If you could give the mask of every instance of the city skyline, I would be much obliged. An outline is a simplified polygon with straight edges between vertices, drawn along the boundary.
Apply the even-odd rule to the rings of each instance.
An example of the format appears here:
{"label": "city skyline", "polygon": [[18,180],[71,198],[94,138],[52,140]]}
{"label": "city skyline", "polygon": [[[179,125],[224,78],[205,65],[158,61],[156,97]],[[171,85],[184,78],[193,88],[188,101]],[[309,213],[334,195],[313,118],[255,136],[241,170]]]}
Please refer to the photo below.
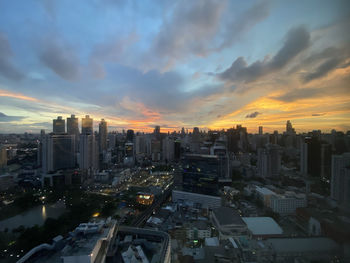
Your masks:
{"label": "city skyline", "polygon": [[156,125],[160,125],[163,131],[177,131],[182,128],[225,129],[241,124],[256,134],[259,126],[263,126],[264,132],[284,131],[286,121],[290,119],[298,133],[317,129],[328,132],[334,129],[342,131],[350,130],[350,95],[348,89],[350,81],[350,40],[346,29],[350,27],[350,4],[346,1],[323,2],[317,1],[298,2],[258,1],[205,1],[181,2],[165,1],[161,3],[150,1],[115,2],[107,0],[98,2],[66,1],[5,1],[0,4],[0,133],[39,133],[41,129],[52,130],[52,120],[59,116],[68,117],[73,113],[80,119],[88,113],[95,121],[95,126],[103,118],[107,121],[109,130],[133,129],[137,131],[151,132]]}

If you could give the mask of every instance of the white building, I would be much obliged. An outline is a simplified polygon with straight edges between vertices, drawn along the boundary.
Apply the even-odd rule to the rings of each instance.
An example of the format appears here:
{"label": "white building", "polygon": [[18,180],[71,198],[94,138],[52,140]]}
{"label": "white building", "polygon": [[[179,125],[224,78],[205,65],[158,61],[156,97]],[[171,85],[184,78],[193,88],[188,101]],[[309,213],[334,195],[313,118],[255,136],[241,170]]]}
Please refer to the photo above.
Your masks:
{"label": "white building", "polygon": [[79,165],[80,169],[94,169],[92,170],[98,169],[98,143],[95,139],[95,138],[94,134],[81,134],[80,139],[80,151]]}
{"label": "white building", "polygon": [[307,202],[306,195],[304,194],[296,194],[293,192],[289,192],[283,195],[275,195],[271,196],[270,201],[270,207],[275,213],[284,214],[292,214],[296,212],[296,208],[302,207],[306,207],[307,206]]}

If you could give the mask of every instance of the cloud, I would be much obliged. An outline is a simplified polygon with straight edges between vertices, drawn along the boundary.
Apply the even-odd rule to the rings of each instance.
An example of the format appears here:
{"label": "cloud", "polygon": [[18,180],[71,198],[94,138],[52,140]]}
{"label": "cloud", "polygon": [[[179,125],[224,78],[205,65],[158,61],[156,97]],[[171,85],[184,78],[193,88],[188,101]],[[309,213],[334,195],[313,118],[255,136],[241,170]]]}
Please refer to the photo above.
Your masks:
{"label": "cloud", "polygon": [[73,81],[78,79],[80,75],[80,67],[79,60],[72,49],[72,48],[54,39],[45,39],[42,45],[42,50],[39,55],[41,62],[58,75],[62,78],[69,81]]}
{"label": "cloud", "polygon": [[271,73],[281,70],[284,67],[295,57],[309,46],[310,42],[310,35],[304,27],[300,26],[300,27],[290,29],[285,37],[285,41],[283,46],[271,60],[257,61],[249,65],[247,63],[243,57],[237,58],[230,67],[223,72],[217,75],[222,80],[230,82],[241,82],[246,83],[255,81],[260,78]]}
{"label": "cloud", "polygon": [[147,70],[155,68],[163,70],[168,70],[175,65],[178,61],[191,59],[193,56],[200,57],[205,57],[214,52],[217,52],[230,47],[245,33],[269,15],[270,6],[269,1],[259,1],[239,14],[231,11],[236,9],[233,4],[226,0],[220,1],[211,0],[195,1],[183,1],[176,2],[170,14],[165,15],[161,27],[152,44],[147,56],[147,62],[144,66]]}
{"label": "cloud", "polygon": [[9,42],[8,41],[7,37],[0,32],[0,75],[8,79],[17,81],[22,79],[24,78],[24,74],[14,66],[11,60],[12,56],[13,58],[13,53]]}
{"label": "cloud", "polygon": [[272,98],[282,101],[287,102],[291,102],[296,101],[302,99],[311,98],[323,93],[323,89],[317,88],[298,88],[300,89],[295,89],[287,92],[282,95],[274,97]]}
{"label": "cloud", "polygon": [[243,12],[238,16],[229,15],[231,19],[223,29],[223,33],[222,36],[223,40],[218,49],[216,50],[221,50],[221,49],[229,47],[236,41],[246,32],[248,31],[257,24],[265,19],[269,15],[270,11],[270,1],[257,1],[254,5],[249,8],[244,12]]}
{"label": "cloud", "polygon": [[312,114],[312,116],[323,116],[327,113],[314,113],[316,114]]}
{"label": "cloud", "polygon": [[244,118],[255,118],[262,113],[256,111],[256,112],[251,113],[245,116],[247,117]]}
{"label": "cloud", "polygon": [[0,122],[8,122],[19,121],[25,118],[27,117],[21,116],[9,116],[1,112],[0,113]]}

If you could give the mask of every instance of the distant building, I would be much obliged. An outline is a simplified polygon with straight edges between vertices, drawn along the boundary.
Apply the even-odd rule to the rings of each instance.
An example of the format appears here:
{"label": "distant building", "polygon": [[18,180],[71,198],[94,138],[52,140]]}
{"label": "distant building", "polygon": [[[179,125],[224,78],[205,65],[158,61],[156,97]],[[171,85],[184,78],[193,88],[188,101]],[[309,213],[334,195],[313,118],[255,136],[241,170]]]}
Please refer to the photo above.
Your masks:
{"label": "distant building", "polygon": [[295,214],[297,208],[304,207],[308,206],[307,205],[307,201],[306,196],[305,194],[297,194],[293,192],[289,192],[291,193],[286,193],[283,195],[275,195],[271,196],[270,201],[270,206],[269,206],[272,210],[274,212],[280,214]]}
{"label": "distant building", "polygon": [[294,127],[293,129],[292,124],[289,119],[286,124],[286,133],[290,135],[291,135],[296,133]]}
{"label": "distant building", "polygon": [[81,134],[80,139],[80,154],[79,167],[86,170],[91,169],[95,170],[98,169],[98,159],[99,161],[98,154],[98,146],[94,134]]}
{"label": "distant building", "polygon": [[281,150],[279,146],[274,144],[269,144],[264,148],[262,148],[258,149],[258,160],[257,164],[258,168],[258,172],[259,176],[264,178],[268,177],[273,178],[279,178],[280,174],[281,164]]}
{"label": "distant building", "polygon": [[88,115],[86,115],[85,118],[82,118],[82,128],[81,133],[84,134],[93,134],[93,119]]}
{"label": "distant building", "polygon": [[206,195],[188,192],[176,190],[172,190],[172,201],[180,204],[187,205],[195,207],[207,209],[211,209],[221,207],[222,200],[221,197],[216,196]]}
{"label": "distant building", "polygon": [[259,135],[263,135],[263,126],[259,126]]}
{"label": "distant building", "polygon": [[58,116],[56,120],[55,118],[53,121],[53,133],[56,134],[64,134],[65,132],[65,121],[66,120],[62,119],[62,116]]}
{"label": "distant building", "polygon": [[128,131],[127,129],[126,138],[127,142],[134,142],[134,136],[135,138],[134,131],[135,130],[130,129]]}
{"label": "distant building", "polygon": [[337,201],[339,204],[344,205],[348,208],[350,207],[350,152],[339,155],[332,155],[332,164],[331,187],[331,198]]}
{"label": "distant building", "polygon": [[76,151],[80,150],[79,149],[79,143],[80,135],[78,122],[78,118],[74,117],[76,116],[72,114],[70,118],[69,116],[67,119],[67,134],[76,136],[75,137],[76,145]]}
{"label": "distant building", "polygon": [[66,134],[49,134],[44,137],[42,143],[43,147],[42,156],[42,164],[44,173],[56,171],[62,169],[75,168],[75,136]]}
{"label": "distant building", "polygon": [[1,145],[0,146],[0,168],[3,168],[7,166],[7,151],[5,146]]}
{"label": "distant building", "polygon": [[107,127],[107,122],[103,119],[101,119],[101,122],[99,124],[99,147],[100,153],[107,150],[107,132],[108,134]]}

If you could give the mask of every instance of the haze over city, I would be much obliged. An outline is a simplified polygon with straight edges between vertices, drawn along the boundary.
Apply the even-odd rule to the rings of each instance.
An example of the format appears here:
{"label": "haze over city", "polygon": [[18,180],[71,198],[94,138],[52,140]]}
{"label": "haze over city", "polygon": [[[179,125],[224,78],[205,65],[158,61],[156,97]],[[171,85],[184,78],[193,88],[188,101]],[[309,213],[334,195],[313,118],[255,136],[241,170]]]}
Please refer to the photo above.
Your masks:
{"label": "haze over city", "polygon": [[52,120],[58,116],[68,117],[72,113],[80,118],[88,114],[97,120],[104,118],[109,122],[109,130],[133,129],[137,131],[152,131],[155,125],[161,125],[163,132],[195,127],[202,129],[226,129],[242,123],[251,132],[256,132],[259,125],[264,126],[264,132],[283,131],[286,120],[291,120],[297,132],[304,132],[316,128],[328,132],[333,129],[345,131],[350,129],[349,51],[350,6],[348,1],[111,1],[58,1],[44,0],[40,1],[0,1],[0,133],[17,133],[30,132],[39,133],[41,129],[51,130]]}

